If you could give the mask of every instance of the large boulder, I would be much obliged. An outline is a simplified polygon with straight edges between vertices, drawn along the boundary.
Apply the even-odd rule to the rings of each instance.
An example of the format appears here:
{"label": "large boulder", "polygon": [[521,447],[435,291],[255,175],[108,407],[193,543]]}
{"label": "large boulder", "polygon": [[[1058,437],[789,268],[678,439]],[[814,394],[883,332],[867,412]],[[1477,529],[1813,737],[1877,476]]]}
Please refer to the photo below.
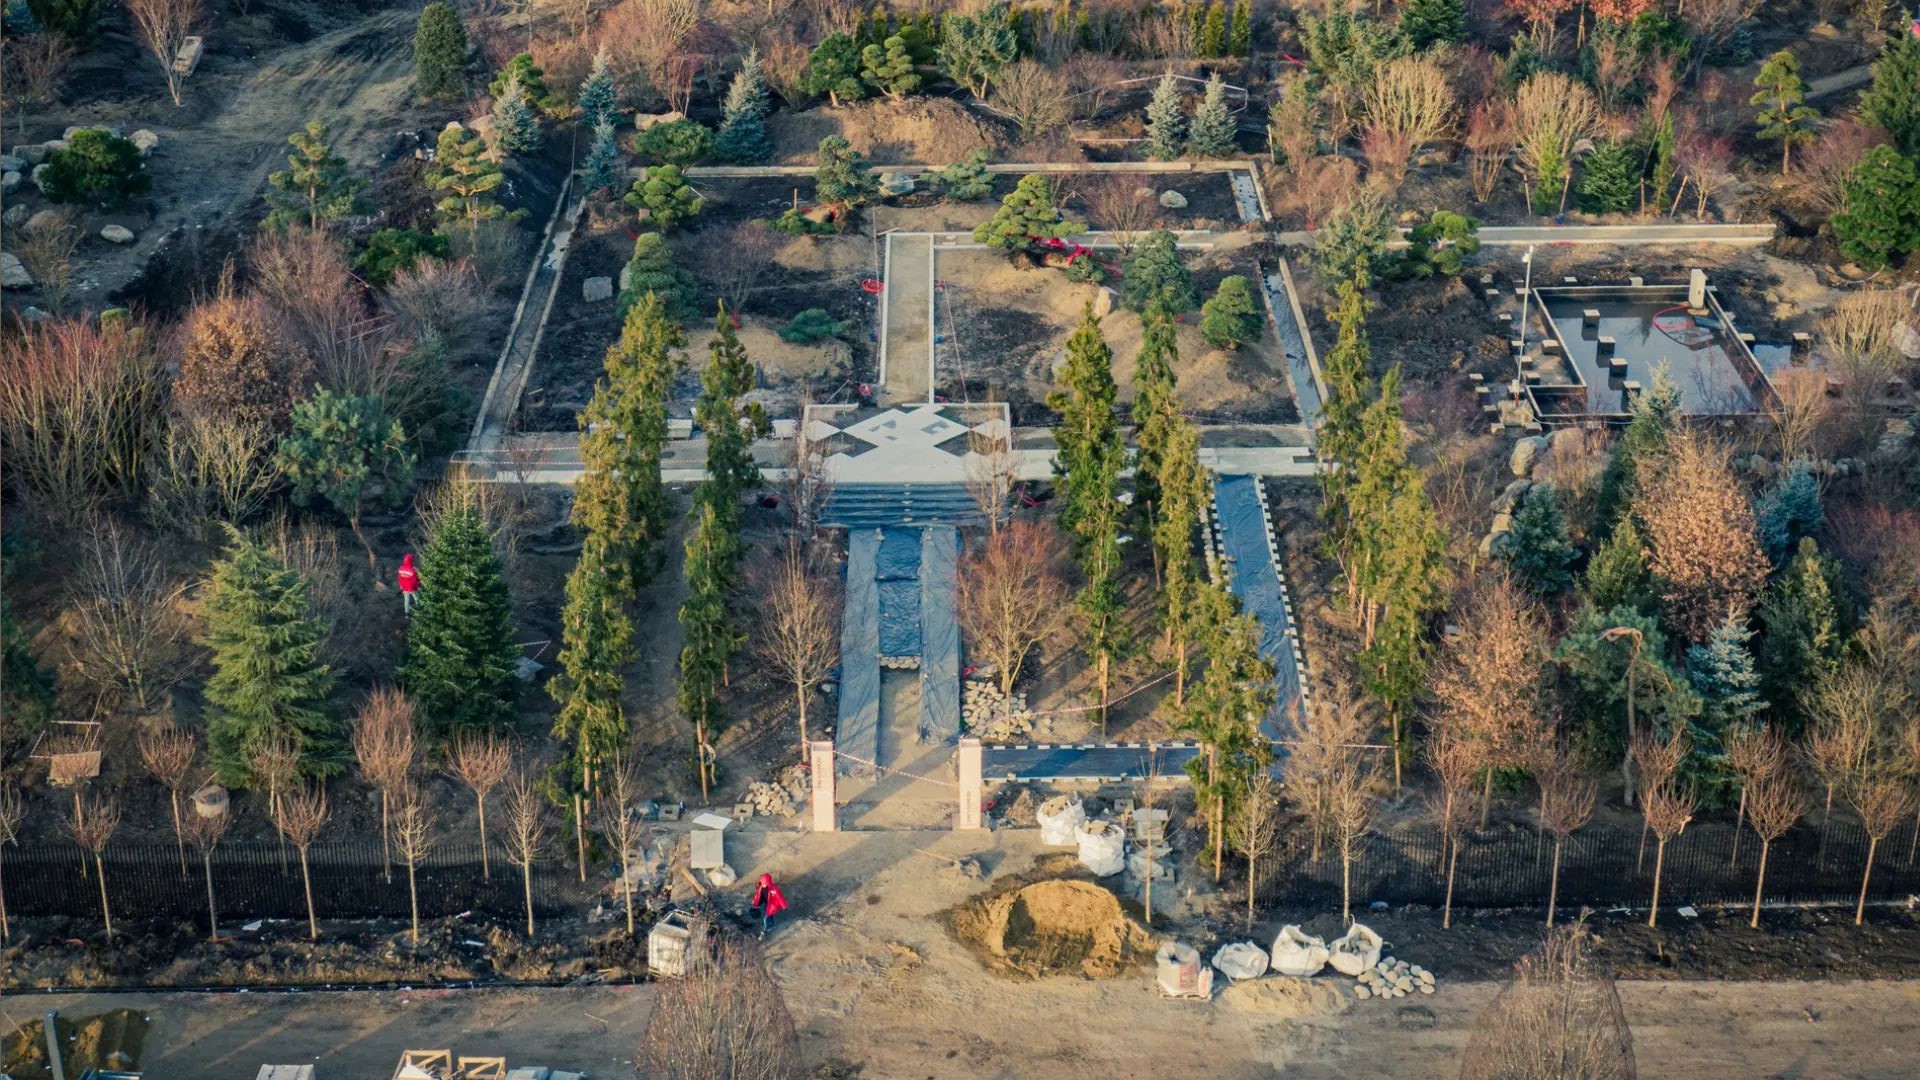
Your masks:
{"label": "large boulder", "polygon": [[101,229],[99,234],[102,239],[114,244],[125,245],[133,243],[136,237],[132,231],[124,226],[116,224],[108,224]]}
{"label": "large boulder", "polygon": [[1528,436],[1517,441],[1511,454],[1509,464],[1511,473],[1516,477],[1524,478],[1529,477],[1540,456],[1549,447],[1549,440],[1543,436]]}
{"label": "large boulder", "polygon": [[645,131],[656,125],[676,121],[685,120],[686,116],[678,111],[670,111],[659,114],[636,114],[634,121],[634,126],[637,131]]}
{"label": "large boulder", "polygon": [[61,216],[58,211],[50,209],[43,209],[29,216],[25,227],[30,230],[36,230],[52,228],[61,223]]}
{"label": "large boulder", "polygon": [[13,147],[13,154],[24,160],[29,165],[37,165],[42,163],[46,160],[47,152],[44,146],[37,144],[26,144]]}
{"label": "large boulder", "polygon": [[24,156],[14,153],[0,154],[0,171],[17,172],[25,170],[28,164]]}
{"label": "large boulder", "polygon": [[6,208],[5,212],[0,212],[0,224],[10,229],[17,229],[23,227],[32,213],[27,206],[16,202]]}
{"label": "large boulder", "polygon": [[138,129],[129,138],[143,155],[150,154],[158,145],[161,139],[153,131],[146,129]]}
{"label": "large boulder", "polygon": [[1113,289],[1101,285],[1097,290],[1093,302],[1092,313],[1095,318],[1103,318],[1113,310],[1116,305],[1116,295]]}
{"label": "large boulder", "polygon": [[34,166],[31,172],[30,177],[35,186],[41,193],[45,194],[48,173],[51,167],[47,164],[43,163]]}
{"label": "large boulder", "polygon": [[9,252],[0,252],[0,287],[17,289],[34,287],[35,282],[17,256]]}
{"label": "large boulder", "polygon": [[14,170],[7,170],[0,174],[0,193],[11,194],[17,191],[23,181],[21,172]]}
{"label": "large boulder", "polygon": [[58,152],[67,150],[70,146],[68,139],[64,139],[49,140],[41,144],[42,147],[49,155]]}
{"label": "large boulder", "polygon": [[614,294],[613,282],[611,278],[606,276],[587,277],[583,284],[583,299],[587,302],[601,302],[612,298]]}
{"label": "large boulder", "polygon": [[1170,189],[1161,193],[1158,199],[1160,207],[1171,209],[1185,209],[1189,204],[1188,198],[1176,190]]}

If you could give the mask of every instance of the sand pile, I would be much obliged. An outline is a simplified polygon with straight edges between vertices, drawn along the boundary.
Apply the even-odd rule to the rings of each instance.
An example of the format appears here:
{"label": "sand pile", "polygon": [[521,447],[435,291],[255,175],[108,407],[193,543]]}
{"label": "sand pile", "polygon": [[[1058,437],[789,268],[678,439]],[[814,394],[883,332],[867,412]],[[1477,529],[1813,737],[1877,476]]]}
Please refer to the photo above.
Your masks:
{"label": "sand pile", "polygon": [[1090,882],[1073,880],[1040,881],[963,904],[952,912],[951,927],[956,937],[979,953],[990,969],[1009,976],[1033,978],[1057,974],[1075,974],[1094,979],[1115,978],[1143,964],[1152,956],[1153,942],[1148,932],[1124,913],[1114,894]]}

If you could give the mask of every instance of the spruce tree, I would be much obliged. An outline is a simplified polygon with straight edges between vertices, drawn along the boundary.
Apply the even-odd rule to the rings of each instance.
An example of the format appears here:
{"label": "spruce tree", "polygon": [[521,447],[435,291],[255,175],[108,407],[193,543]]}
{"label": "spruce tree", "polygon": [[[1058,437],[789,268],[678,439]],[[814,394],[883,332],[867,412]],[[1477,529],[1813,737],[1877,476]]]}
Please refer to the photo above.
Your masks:
{"label": "spruce tree", "polygon": [[1626,732],[1628,692],[1631,687],[1636,728],[1665,734],[1691,721],[1700,711],[1700,700],[1684,675],[1668,664],[1666,638],[1654,617],[1628,606],[1604,609],[1585,604],[1572,621],[1567,634],[1556,647],[1555,656],[1568,675],[1569,710],[1576,747],[1592,760],[1623,761],[1629,743]]}
{"label": "spruce tree", "polygon": [[324,121],[315,120],[308,123],[303,131],[288,135],[287,142],[294,150],[288,157],[288,170],[269,173],[266,198],[272,209],[263,223],[266,228],[283,229],[291,223],[302,222],[316,230],[324,223],[346,217],[353,212],[359,193],[367,186],[366,181],[355,178],[348,173],[345,159],[333,153],[328,126]]}
{"label": "spruce tree", "polygon": [[1123,261],[1120,297],[1122,304],[1130,310],[1145,313],[1155,306],[1176,317],[1199,306],[1200,299],[1190,271],[1179,254],[1176,237],[1170,231],[1155,229],[1141,240]]}
{"label": "spruce tree", "polygon": [[1189,127],[1187,149],[1188,156],[1203,158],[1219,158],[1235,156],[1236,150],[1234,143],[1237,124],[1229,111],[1224,95],[1226,89],[1217,72],[1209,79],[1201,102],[1196,108]]}
{"label": "spruce tree", "polygon": [[1568,536],[1564,512],[1556,488],[1551,483],[1537,482],[1525,490],[1516,501],[1511,514],[1511,530],[1501,554],[1519,583],[1543,597],[1555,595],[1565,589],[1571,581],[1570,565],[1577,554]]}
{"label": "spruce tree", "polygon": [[503,96],[511,84],[518,83],[532,108],[547,111],[558,111],[564,107],[564,102],[551,93],[544,80],[545,71],[537,65],[531,53],[522,52],[513,56],[489,83],[489,95],[496,98]]}
{"label": "spruce tree", "polygon": [[1230,55],[1243,58],[1251,55],[1252,43],[1252,16],[1250,0],[1235,0],[1228,37],[1228,50]]}
{"label": "spruce tree", "polygon": [[617,144],[616,130],[611,120],[603,119],[593,126],[593,138],[588,155],[582,167],[584,190],[590,194],[610,192],[620,180],[621,154]]}
{"label": "spruce tree", "polygon": [[1204,58],[1217,58],[1226,55],[1227,41],[1227,12],[1223,0],[1213,0],[1207,7],[1198,42],[1197,55]]}
{"label": "spruce tree", "polygon": [[800,79],[800,89],[809,94],[828,97],[831,105],[837,107],[843,103],[860,99],[865,96],[866,88],[860,77],[860,55],[851,37],[844,33],[836,32],[821,40],[811,52]]}
{"label": "spruce tree", "polygon": [[497,219],[505,216],[505,210],[495,199],[494,193],[504,182],[504,173],[500,165],[490,158],[485,140],[456,123],[450,123],[438,136],[435,158],[425,171],[425,179],[437,196],[436,215],[444,224],[463,220],[472,228],[480,221]]}
{"label": "spruce tree", "polygon": [[1855,165],[1845,184],[1845,209],[1833,216],[1830,223],[1843,255],[1868,270],[1883,270],[1920,246],[1920,175],[1912,160],[1889,146],[1876,146]]}
{"label": "spruce tree", "polygon": [[1314,268],[1324,283],[1336,289],[1344,282],[1357,282],[1363,288],[1380,279],[1388,265],[1388,245],[1395,234],[1384,200],[1363,196],[1335,210],[1315,233],[1311,257]]}
{"label": "spruce tree", "polygon": [[443,745],[463,734],[503,730],[512,727],[518,695],[516,668],[521,649],[514,640],[510,600],[501,564],[492,547],[492,537],[476,509],[464,507],[448,513],[436,523],[419,558],[419,598],[407,628],[406,654],[397,674],[416,701],[425,731]]}
{"label": "spruce tree", "polygon": [[621,594],[626,572],[622,566],[605,561],[610,549],[595,542],[590,529],[588,541],[566,582],[558,660],[561,669],[549,683],[548,692],[559,707],[552,724],[553,739],[568,746],[567,766],[576,791],[591,790],[599,776],[627,746],[628,726],[620,701],[624,669],[634,658],[634,629]]}
{"label": "spruce tree", "polygon": [[530,101],[528,93],[517,74],[510,72],[493,103],[491,114],[493,123],[491,140],[496,156],[525,154],[537,150],[539,139],[539,120]]}
{"label": "spruce tree", "polygon": [[1760,692],[1761,681],[1749,643],[1754,634],[1743,617],[1730,617],[1703,643],[1689,647],[1687,655],[1689,681],[1701,700],[1700,724],[1718,741],[1733,726],[1753,726],[1767,705]]}
{"label": "spruce tree", "polygon": [[920,87],[920,78],[914,70],[914,64],[904,39],[898,35],[886,37],[883,43],[866,45],[861,54],[861,76],[873,87],[893,100],[916,92]]}
{"label": "spruce tree", "polygon": [[457,12],[443,0],[434,0],[424,8],[417,22],[414,50],[417,92],[424,98],[450,97],[464,95],[468,42],[465,26]]}
{"label": "spruce tree", "polygon": [[1178,159],[1185,142],[1186,118],[1182,106],[1179,84],[1172,72],[1168,70],[1157,83],[1148,107],[1146,117],[1146,154],[1151,160],[1170,161]]}
{"label": "spruce tree", "polygon": [[251,538],[230,528],[228,551],[213,567],[205,599],[205,646],[209,649],[214,672],[205,685],[209,759],[220,782],[230,787],[250,785],[252,752],[270,738],[287,737],[294,743],[303,776],[329,776],[341,770],[348,754],[346,730],[330,711],[336,674],[319,655],[327,628],[310,610],[308,581]]}
{"label": "spruce tree", "polygon": [[1624,213],[1633,209],[1638,193],[1638,178],[1635,171],[1640,156],[1626,143],[1608,140],[1599,142],[1584,160],[1578,190],[1581,210],[1591,214]]}
{"label": "spruce tree", "polygon": [[648,292],[628,311],[619,341],[607,351],[603,374],[586,409],[580,414],[582,476],[575,488],[572,522],[583,530],[601,576],[613,576],[608,586],[617,602],[629,602],[663,563],[662,543],[671,526],[671,500],[661,479],[660,468],[667,436],[667,402],[682,362],[678,352],[685,340],[662,300]]}
{"label": "spruce tree", "polygon": [[1251,285],[1244,276],[1228,275],[1220,283],[1214,296],[1203,304],[1200,329],[1204,338],[1216,347],[1229,350],[1238,350],[1242,345],[1259,340],[1264,319],[1261,306],[1255,301]]}
{"label": "spruce tree", "polygon": [[1647,611],[1652,607],[1652,596],[1645,559],[1644,543],[1630,513],[1624,515],[1589,561],[1585,574],[1584,590],[1589,601],[1602,610],[1625,606]]}
{"label": "spruce tree", "polygon": [[702,392],[695,409],[696,420],[707,441],[707,477],[695,492],[696,501],[714,504],[723,514],[736,513],[742,492],[759,485],[761,477],[752,455],[752,442],[770,432],[770,424],[760,403],[743,404],[741,399],[753,389],[755,370],[723,304],[717,315],[708,364],[701,376]]}
{"label": "spruce tree", "polygon": [[1084,231],[1084,224],[1065,219],[1055,205],[1051,182],[1045,174],[1034,173],[1022,177],[1014,190],[1007,194],[991,219],[973,230],[973,242],[1005,250],[1019,250],[1027,247],[1037,239],[1064,238]]}
{"label": "spruce tree", "polygon": [[1801,539],[1814,533],[1825,521],[1820,492],[1809,461],[1802,459],[1791,463],[1762,494],[1755,504],[1755,517],[1761,541],[1771,561],[1777,566],[1783,564]]}
{"label": "spruce tree", "polygon": [[576,104],[581,112],[582,123],[589,128],[595,128],[603,122],[614,124],[618,121],[617,86],[608,63],[607,54],[604,47],[596,53],[592,68],[578,90]]}
{"label": "spruce tree", "polygon": [[1616,443],[1602,477],[1595,510],[1595,521],[1616,522],[1621,520],[1637,498],[1640,461],[1654,459],[1665,450],[1669,437],[1679,422],[1680,395],[1663,369],[1655,370],[1651,386],[1635,401],[1632,418]]}
{"label": "spruce tree", "polygon": [[1803,539],[1791,564],[1775,578],[1756,611],[1765,631],[1757,657],[1767,700],[1791,733],[1797,733],[1804,722],[1803,695],[1838,668],[1845,644],[1835,584],[1837,574],[1812,538]]}
{"label": "spruce tree", "polygon": [[768,93],[757,51],[751,50],[730,85],[723,106],[723,118],[715,139],[715,151],[723,160],[741,164],[759,164],[772,152],[765,131],[765,118],[768,108]]}
{"label": "spruce tree", "polygon": [[1438,43],[1454,44],[1465,43],[1467,36],[1465,0],[1407,0],[1401,9],[1398,26],[1399,34],[1417,51],[1423,51]]}
{"label": "spruce tree", "polygon": [[1884,51],[1872,66],[1873,84],[1860,98],[1860,112],[1863,119],[1887,133],[1900,154],[1910,159],[1920,156],[1920,38],[1910,33],[1899,33],[1889,37]]}
{"label": "spruce tree", "polygon": [[1749,103],[1762,109],[1756,118],[1759,138],[1778,141],[1782,144],[1781,175],[1786,176],[1790,170],[1792,147],[1812,143],[1817,137],[1818,112],[1806,104],[1806,85],[1799,73],[1799,62],[1790,51],[1782,49],[1767,59],[1755,81],[1756,91]]}

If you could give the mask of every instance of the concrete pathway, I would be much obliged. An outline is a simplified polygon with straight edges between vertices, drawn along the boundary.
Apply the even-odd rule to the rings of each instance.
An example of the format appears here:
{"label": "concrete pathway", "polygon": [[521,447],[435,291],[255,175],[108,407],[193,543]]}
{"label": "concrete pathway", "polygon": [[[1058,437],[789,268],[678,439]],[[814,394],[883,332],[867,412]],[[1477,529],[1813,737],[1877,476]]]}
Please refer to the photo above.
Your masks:
{"label": "concrete pathway", "polygon": [[570,176],[558,197],[544,244],[528,275],[508,335],[469,437],[468,451],[486,452],[499,449],[512,427],[512,420],[533,367],[544,328],[562,279],[568,249],[585,204],[584,196],[571,202],[572,180]]}
{"label": "concrete pathway", "polygon": [[882,381],[881,403],[889,405],[917,404],[932,401],[932,333],[933,235],[889,233],[886,238],[884,302],[881,329],[880,362]]}

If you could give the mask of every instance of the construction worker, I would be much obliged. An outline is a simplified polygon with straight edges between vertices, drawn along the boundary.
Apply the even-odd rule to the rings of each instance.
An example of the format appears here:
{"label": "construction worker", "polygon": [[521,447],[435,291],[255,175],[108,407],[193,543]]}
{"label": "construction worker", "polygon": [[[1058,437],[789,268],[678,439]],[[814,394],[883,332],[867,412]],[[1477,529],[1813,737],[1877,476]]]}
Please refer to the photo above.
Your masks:
{"label": "construction worker", "polygon": [[403,609],[407,617],[411,615],[419,585],[419,575],[414,565],[414,557],[412,553],[408,553],[403,556],[402,562],[397,572],[397,583],[403,598]]}
{"label": "construction worker", "polygon": [[760,877],[750,908],[760,911],[762,918],[760,937],[764,939],[769,928],[771,919],[786,909],[787,904],[781,891],[769,873],[763,873]]}

